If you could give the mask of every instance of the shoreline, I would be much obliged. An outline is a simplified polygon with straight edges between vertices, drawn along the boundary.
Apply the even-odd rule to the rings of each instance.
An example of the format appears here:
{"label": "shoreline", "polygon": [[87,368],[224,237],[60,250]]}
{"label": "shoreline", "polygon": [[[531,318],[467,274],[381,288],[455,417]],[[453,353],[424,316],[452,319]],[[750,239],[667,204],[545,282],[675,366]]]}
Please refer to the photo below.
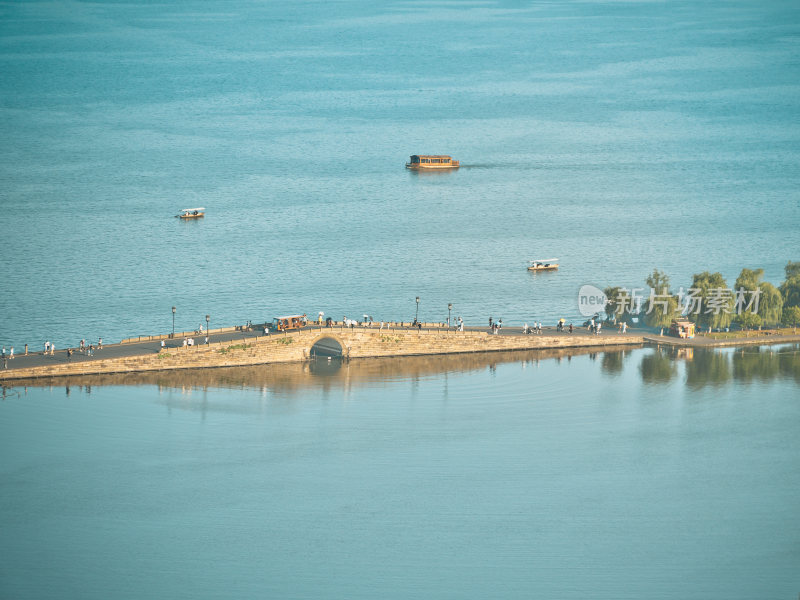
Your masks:
{"label": "shoreline", "polygon": [[585,350],[661,345],[677,347],[708,348],[800,342],[800,335],[759,334],[753,337],[722,339],[712,339],[702,336],[690,339],[673,338],[636,330],[623,334],[610,329],[596,336],[581,329],[571,334],[544,327],[542,334],[523,334],[519,328],[506,329],[496,336],[483,328],[469,328],[459,331],[436,324],[427,324],[421,329],[394,325],[382,329],[377,326],[345,327],[341,325],[326,327],[314,325],[301,329],[267,335],[245,328],[223,328],[211,331],[208,345],[202,343],[204,336],[199,336],[198,345],[184,347],[180,339],[166,335],[129,337],[118,344],[106,345],[91,357],[76,351],[69,360],[65,350],[58,350],[52,356],[41,353],[15,356],[4,369],[0,364],[0,382],[91,375],[155,372],[307,362],[313,358],[315,344],[321,340],[338,345],[343,359],[436,356],[544,350]]}
{"label": "shoreline", "polygon": [[[227,367],[203,367],[154,371],[50,376],[10,380],[6,388],[66,386],[105,386],[118,385],[127,386],[150,385],[178,388],[206,388],[213,387],[238,389],[243,386],[259,388],[276,385],[284,390],[311,385],[324,385],[333,377],[362,381],[373,381],[401,376],[412,377],[423,377],[444,372],[468,372],[502,364],[517,362],[534,362],[553,359],[559,360],[601,353],[624,353],[642,346],[634,346],[599,346],[591,348],[569,348],[511,351],[496,351],[456,354],[424,355],[393,357],[389,356],[358,359],[326,361],[322,360],[299,362]],[[319,379],[309,379],[309,375],[317,375]]]}
{"label": "shoreline", "polygon": [[464,332],[429,324],[421,329],[394,326],[381,329],[377,326],[348,328],[340,325],[332,328],[313,326],[302,329],[267,335],[250,330],[239,329],[211,335],[207,346],[202,335],[194,346],[182,346],[183,341],[165,336],[147,336],[147,341],[133,341],[129,338],[120,344],[105,345],[91,357],[75,351],[69,359],[64,349],[49,355],[42,353],[16,356],[5,369],[0,368],[0,382],[34,378],[113,373],[125,373],[239,366],[250,366],[309,361],[315,355],[315,344],[322,340],[337,347],[343,359],[469,354],[474,353],[572,348],[581,349],[605,346],[618,347],[643,345],[643,337],[635,333],[619,334],[610,332],[594,335],[584,331],[571,334],[546,330],[539,334],[523,334],[518,330],[504,330],[499,335],[491,334],[483,328],[465,328]]}
{"label": "shoreline", "polygon": [[646,343],[658,345],[666,345],[679,347],[702,348],[715,348],[751,345],[770,345],[782,343],[793,343],[800,342],[800,334],[788,334],[784,335],[762,332],[756,336],[738,337],[710,338],[704,335],[689,339],[685,339],[668,336],[650,335],[642,335]]}

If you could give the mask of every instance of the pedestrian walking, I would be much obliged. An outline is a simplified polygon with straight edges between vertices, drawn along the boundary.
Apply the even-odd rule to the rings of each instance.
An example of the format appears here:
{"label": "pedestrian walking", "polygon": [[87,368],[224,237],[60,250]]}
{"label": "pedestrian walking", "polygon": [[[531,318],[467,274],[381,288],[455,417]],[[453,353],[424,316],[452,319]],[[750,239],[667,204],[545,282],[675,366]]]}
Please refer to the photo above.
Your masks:
{"label": "pedestrian walking", "polygon": [[596,335],[600,335],[602,323],[600,322],[599,321],[596,325]]}
{"label": "pedestrian walking", "polygon": [[49,352],[50,342],[48,341],[47,340],[44,344],[44,354],[48,354]]}
{"label": "pedestrian walking", "polygon": [[162,351],[165,347],[165,340],[162,339],[160,344]]}
{"label": "pedestrian walking", "polygon": [[55,347],[54,343],[51,343],[50,346],[50,352],[51,356],[54,356],[55,348]]}
{"label": "pedestrian walking", "polygon": [[572,334],[573,332],[573,325],[574,324],[570,323],[569,328],[569,333]]}
{"label": "pedestrian walking", "polygon": [[10,348],[10,359],[14,360],[14,348],[12,345]]}
{"label": "pedestrian walking", "polygon": [[102,350],[102,339],[100,336],[98,343],[98,350]]}
{"label": "pedestrian walking", "polygon": [[622,334],[626,334],[627,327],[627,323],[623,321],[622,324]]}
{"label": "pedestrian walking", "polygon": [[0,353],[0,359],[5,359],[6,357],[6,347],[4,346],[2,346],[2,350]]}
{"label": "pedestrian walking", "polygon": [[29,355],[28,354],[28,344],[26,343],[24,347],[25,351],[25,356]]}
{"label": "pedestrian walking", "polygon": [[68,362],[71,362],[71,360],[73,352],[71,348],[68,348],[67,351],[67,358]]}
{"label": "pedestrian walking", "polygon": [[493,318],[491,317],[489,317],[489,327],[493,332]]}
{"label": "pedestrian walking", "polygon": [[80,341],[80,345],[79,349],[81,353],[85,353],[86,348],[85,343],[85,339],[81,339]]}
{"label": "pedestrian walking", "polygon": [[88,356],[93,356],[94,350],[94,346],[93,344],[89,344],[88,351],[87,350]]}

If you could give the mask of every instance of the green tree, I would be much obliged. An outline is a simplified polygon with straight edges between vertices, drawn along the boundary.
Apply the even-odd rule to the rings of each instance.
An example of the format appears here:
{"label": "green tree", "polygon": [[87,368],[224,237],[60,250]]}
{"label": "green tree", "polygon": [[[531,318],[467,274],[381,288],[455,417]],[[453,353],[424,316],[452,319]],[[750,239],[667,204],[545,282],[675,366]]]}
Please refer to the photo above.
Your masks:
{"label": "green tree", "polygon": [[740,324],[743,329],[754,329],[760,326],[763,321],[759,315],[749,311],[746,311],[736,316],[736,321]]}
{"label": "green tree", "polygon": [[735,290],[743,289],[752,291],[756,289],[763,276],[763,269],[756,269],[754,270],[743,268],[735,283]]}
{"label": "green tree", "polygon": [[796,328],[798,323],[800,323],[800,306],[792,306],[788,307],[784,307],[782,320],[783,324],[787,326],[791,326]]}
{"label": "green tree", "polygon": [[785,267],[785,275],[787,280],[792,278],[792,277],[800,275],[800,262],[796,262],[788,261]]}
{"label": "green tree", "polygon": [[668,293],[670,281],[666,273],[658,271],[658,269],[654,269],[653,273],[646,278],[646,284],[658,293]]}
{"label": "green tree", "polygon": [[617,321],[626,321],[630,322],[631,316],[631,310],[633,307],[633,298],[629,289],[622,287],[608,287],[604,289],[604,293],[607,299],[607,303],[605,307],[605,312],[608,319],[612,319],[616,317]]}
{"label": "green tree", "polygon": [[[735,282],[735,292],[741,295],[736,306],[738,313],[734,319],[744,327],[750,327],[755,321],[751,318],[744,315],[748,313],[754,313],[759,316],[762,324],[770,326],[779,323],[782,317],[783,299],[782,295],[771,283],[762,281],[764,269],[757,269],[753,270],[744,268]],[[790,268],[787,264],[787,273]]]}
{"label": "green tree", "polygon": [[679,316],[679,305],[677,297],[671,294],[669,290],[669,277],[664,273],[654,269],[653,273],[647,277],[646,282],[650,289],[650,296],[644,304],[644,320],[647,325],[651,327],[667,327],[671,324],[672,320]]}
{"label": "green tree", "polygon": [[784,307],[789,307],[800,306],[800,275],[794,275],[782,283],[779,289],[783,298]]}
{"label": "green tree", "polygon": [[778,289],[768,282],[761,282],[759,285],[760,294],[759,299],[758,314],[761,318],[762,322],[765,326],[775,326],[781,322],[783,309],[783,298]]}
{"label": "green tree", "polygon": [[[751,269],[743,268],[735,283],[734,292],[738,295],[735,307],[735,312],[734,321],[738,323],[745,329],[754,328],[761,324],[761,319],[752,318],[758,316],[757,311],[760,307],[761,281],[763,277],[763,269]],[[755,302],[754,293],[758,299],[758,308]]]}
{"label": "green tree", "polygon": [[603,291],[606,297],[607,301],[604,309],[608,319],[612,319],[615,315],[618,319],[621,315],[622,310],[621,303],[622,287],[606,287]]}
{"label": "green tree", "polygon": [[733,314],[733,297],[723,276],[718,272],[712,274],[707,271],[693,275],[693,280],[688,294],[684,301],[687,312],[687,317],[701,327],[724,328],[730,325]]}

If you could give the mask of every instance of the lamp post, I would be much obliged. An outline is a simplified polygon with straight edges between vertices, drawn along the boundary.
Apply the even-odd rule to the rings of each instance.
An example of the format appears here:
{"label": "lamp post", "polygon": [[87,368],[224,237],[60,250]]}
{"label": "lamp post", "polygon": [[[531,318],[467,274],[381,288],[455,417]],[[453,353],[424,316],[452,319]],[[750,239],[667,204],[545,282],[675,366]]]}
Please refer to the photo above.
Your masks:
{"label": "lamp post", "polygon": [[418,322],[418,312],[419,308],[420,298],[418,295],[416,298],[416,309],[415,322]]}
{"label": "lamp post", "polygon": [[447,320],[448,327],[450,326],[451,322],[451,317],[452,303],[448,303],[448,322]]}
{"label": "lamp post", "polygon": [[206,344],[210,343],[209,342],[209,327],[210,315],[207,314],[205,317],[207,323],[206,336]]}
{"label": "lamp post", "polygon": [[172,305],[172,337],[174,340],[175,328],[175,319],[176,307]]}

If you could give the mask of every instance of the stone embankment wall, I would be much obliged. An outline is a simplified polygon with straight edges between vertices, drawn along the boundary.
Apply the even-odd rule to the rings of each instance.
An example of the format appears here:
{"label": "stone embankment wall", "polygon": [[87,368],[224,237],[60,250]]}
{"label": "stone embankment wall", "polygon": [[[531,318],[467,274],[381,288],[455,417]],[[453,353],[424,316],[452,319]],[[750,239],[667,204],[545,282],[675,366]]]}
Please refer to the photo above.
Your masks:
{"label": "stone embankment wall", "polygon": [[611,335],[595,336],[577,334],[541,335],[492,335],[485,332],[469,331],[462,332],[427,330],[418,331],[402,330],[380,330],[375,327],[348,329],[313,329],[244,340],[176,348],[139,355],[16,369],[0,372],[0,380],[67,375],[136,372],[211,367],[223,367],[306,361],[313,345],[322,338],[332,338],[340,344],[345,358],[389,357],[560,348],[625,345],[637,345],[643,343],[643,337],[630,335],[622,336]]}

